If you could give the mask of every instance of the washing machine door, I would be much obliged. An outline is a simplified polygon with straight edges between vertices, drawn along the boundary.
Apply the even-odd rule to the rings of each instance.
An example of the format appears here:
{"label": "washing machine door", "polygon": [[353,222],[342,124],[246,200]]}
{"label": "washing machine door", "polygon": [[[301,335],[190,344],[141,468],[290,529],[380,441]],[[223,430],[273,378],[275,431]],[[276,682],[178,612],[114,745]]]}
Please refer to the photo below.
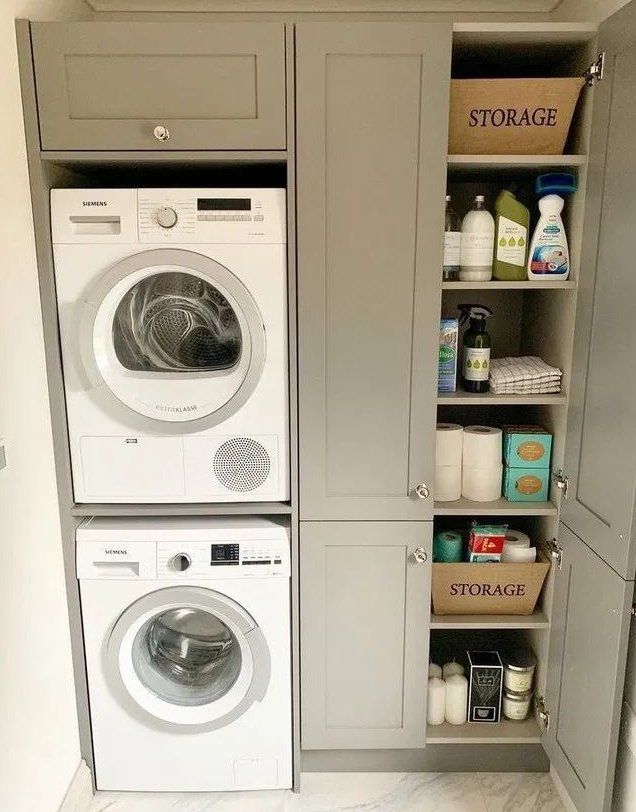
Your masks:
{"label": "washing machine door", "polygon": [[260,379],[265,359],[265,329],[261,315],[251,294],[235,274],[212,258],[184,249],[156,249],[135,254],[115,264],[91,290],[88,299],[90,324],[83,329],[83,342],[90,345],[91,360],[108,389],[120,402],[139,415],[169,424],[205,420],[207,425],[214,425],[228,418],[246,402]]}
{"label": "washing machine door", "polygon": [[225,726],[239,717],[256,701],[262,700],[267,690],[271,672],[271,657],[264,635],[250,614],[232,599],[214,590],[198,587],[176,586],[157,590],[136,601],[117,620],[107,642],[105,659],[108,679],[114,693],[132,714],[163,725],[178,726],[188,730],[208,730]]}

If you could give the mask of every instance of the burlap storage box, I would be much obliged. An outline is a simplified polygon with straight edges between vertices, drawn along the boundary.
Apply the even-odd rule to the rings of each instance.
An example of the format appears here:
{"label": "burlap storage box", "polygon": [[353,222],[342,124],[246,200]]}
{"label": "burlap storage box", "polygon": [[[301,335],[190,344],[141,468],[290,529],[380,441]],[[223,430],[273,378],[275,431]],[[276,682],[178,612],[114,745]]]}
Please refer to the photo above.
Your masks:
{"label": "burlap storage box", "polygon": [[433,612],[438,615],[528,615],[533,613],[550,566],[546,557],[540,553],[537,563],[433,563],[432,568],[432,592]]}
{"label": "burlap storage box", "polygon": [[460,79],[451,81],[449,144],[449,154],[563,154],[574,111],[581,89],[585,83],[583,78],[564,78],[540,79]]}

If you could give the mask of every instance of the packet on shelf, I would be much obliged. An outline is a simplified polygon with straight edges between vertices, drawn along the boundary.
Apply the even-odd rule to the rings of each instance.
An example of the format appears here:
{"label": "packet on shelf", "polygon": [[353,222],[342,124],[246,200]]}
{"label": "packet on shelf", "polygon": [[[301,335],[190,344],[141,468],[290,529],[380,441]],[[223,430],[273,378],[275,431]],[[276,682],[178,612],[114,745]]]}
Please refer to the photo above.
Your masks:
{"label": "packet on shelf", "polygon": [[500,561],[505,541],[506,532],[508,528],[507,524],[495,525],[489,525],[472,522],[469,540],[469,561],[481,563],[490,562],[496,562]]}

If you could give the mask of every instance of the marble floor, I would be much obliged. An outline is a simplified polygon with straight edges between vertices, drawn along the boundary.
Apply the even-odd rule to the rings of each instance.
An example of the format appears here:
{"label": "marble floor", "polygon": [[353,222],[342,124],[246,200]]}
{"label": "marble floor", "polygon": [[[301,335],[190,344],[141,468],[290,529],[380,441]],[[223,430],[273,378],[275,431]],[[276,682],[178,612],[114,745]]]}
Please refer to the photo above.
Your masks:
{"label": "marble floor", "polygon": [[89,812],[566,812],[548,773],[527,773],[307,773],[302,776],[300,795],[289,792],[266,792],[205,794],[158,794],[97,792]]}

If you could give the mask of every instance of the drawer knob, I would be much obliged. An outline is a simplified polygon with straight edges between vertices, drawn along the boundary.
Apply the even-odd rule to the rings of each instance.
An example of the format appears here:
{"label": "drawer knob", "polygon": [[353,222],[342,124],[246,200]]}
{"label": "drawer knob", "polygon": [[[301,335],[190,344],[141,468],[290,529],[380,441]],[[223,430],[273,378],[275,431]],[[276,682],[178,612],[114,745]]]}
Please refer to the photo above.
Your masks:
{"label": "drawer knob", "polygon": [[166,126],[158,125],[154,127],[153,133],[155,137],[158,141],[163,142],[168,141],[170,137],[170,131]]}
{"label": "drawer knob", "polygon": [[428,555],[425,549],[421,546],[416,548],[413,552],[413,558],[417,564],[425,563],[428,559]]}
{"label": "drawer knob", "polygon": [[430,490],[426,483],[421,483],[415,486],[415,494],[421,499],[425,499],[429,498],[430,494]]}

